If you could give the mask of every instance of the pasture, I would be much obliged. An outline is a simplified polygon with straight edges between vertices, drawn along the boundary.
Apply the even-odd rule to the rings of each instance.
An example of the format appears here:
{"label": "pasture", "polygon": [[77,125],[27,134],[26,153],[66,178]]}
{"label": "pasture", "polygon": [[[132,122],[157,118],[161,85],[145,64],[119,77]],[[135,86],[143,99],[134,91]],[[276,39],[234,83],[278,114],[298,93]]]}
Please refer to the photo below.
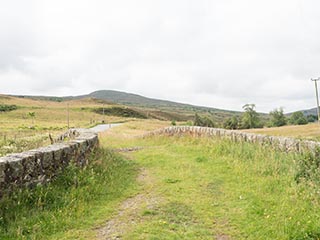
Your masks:
{"label": "pasture", "polygon": [[320,224],[319,172],[311,163],[317,161],[308,155],[289,154],[273,150],[269,148],[247,143],[238,143],[210,138],[176,137],[159,136],[144,138],[139,137],[148,131],[169,125],[168,121],[140,120],[126,123],[100,134],[101,149],[92,157],[90,165],[83,170],[71,168],[53,182],[46,186],[31,190],[20,191],[0,201],[0,208],[4,217],[1,223],[1,239],[115,239],[119,237],[123,239],[318,239],[320,235],[319,228]]}
{"label": "pasture", "polygon": [[112,116],[105,116],[94,112],[94,109],[101,108],[108,108],[113,107],[113,105],[92,99],[76,100],[65,102],[59,102],[29,99],[4,96],[0,96],[0,105],[13,105],[17,106],[17,110],[5,112],[0,112],[0,156],[10,153],[19,152],[31,149],[50,144],[49,134],[55,137],[67,130],[68,126],[68,110],[69,112],[69,124],[70,128],[78,128],[82,127],[87,128],[102,122],[111,123],[126,121],[131,118],[127,118]]}

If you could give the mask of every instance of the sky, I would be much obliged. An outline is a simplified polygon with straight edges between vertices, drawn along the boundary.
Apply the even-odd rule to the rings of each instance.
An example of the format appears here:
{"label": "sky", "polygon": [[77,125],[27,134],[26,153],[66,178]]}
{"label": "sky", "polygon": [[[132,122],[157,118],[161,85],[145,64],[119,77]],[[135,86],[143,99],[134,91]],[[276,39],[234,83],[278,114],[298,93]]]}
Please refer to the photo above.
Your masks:
{"label": "sky", "polygon": [[267,112],[282,106],[288,112],[315,107],[316,103],[314,83],[309,79],[320,77],[320,1],[316,0],[133,0],[28,0],[0,0],[0,94],[47,95],[61,96],[85,94],[97,90],[108,89],[134,93],[149,97],[231,110],[241,110],[245,103],[255,103],[258,111]]}

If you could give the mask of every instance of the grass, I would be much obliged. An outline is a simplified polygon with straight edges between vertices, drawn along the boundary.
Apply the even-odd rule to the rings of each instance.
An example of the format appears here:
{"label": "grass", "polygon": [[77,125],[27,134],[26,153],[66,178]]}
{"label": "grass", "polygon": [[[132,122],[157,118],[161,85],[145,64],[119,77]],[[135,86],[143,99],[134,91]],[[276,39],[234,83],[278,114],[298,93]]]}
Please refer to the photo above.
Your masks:
{"label": "grass", "polygon": [[304,139],[320,140],[320,128],[319,124],[315,123],[309,123],[311,124],[303,125],[292,125],[280,127],[267,128],[257,129],[251,129],[243,130],[243,131],[260,134],[264,134],[274,136],[285,136]]}
{"label": "grass", "polygon": [[[56,102],[41,100],[36,100],[3,96],[0,95],[0,106],[18,106],[17,109],[11,111],[5,112],[0,111],[0,156],[10,153],[23,151],[50,144],[49,133],[53,136],[59,135],[67,130],[67,104],[69,104],[69,112],[70,126],[71,128],[90,127],[102,122],[111,123],[127,121],[133,119],[114,116],[104,116],[93,112],[93,109],[100,108],[103,106],[107,108],[112,108],[113,104],[106,104],[105,102],[92,99],[76,100],[65,102]],[[31,117],[29,113],[34,113],[34,117]]]}
{"label": "grass", "polygon": [[26,137],[22,138],[19,134],[20,138],[15,138],[15,137],[7,139],[7,137],[0,138],[0,157],[7,155],[5,154],[16,153],[26,151],[32,149],[38,148],[42,146],[49,145],[50,143],[48,136],[49,135],[43,134],[42,136],[39,132],[39,134],[33,137]]}
{"label": "grass", "polygon": [[128,235],[126,239],[137,239],[143,235],[145,239],[212,239],[212,236],[227,235],[239,239],[317,239],[306,237],[311,236],[320,237],[318,227],[320,223],[319,210],[319,202],[314,200],[314,196],[310,196],[295,183],[293,163],[295,156],[278,153],[247,144],[241,145],[226,141],[222,141],[183,139],[154,140],[153,144],[158,146],[157,151],[153,148],[136,154],[139,163],[144,166],[148,166],[158,180],[157,189],[165,198],[167,203],[159,208],[155,217],[139,227],[133,232]]}
{"label": "grass", "polygon": [[139,222],[123,234],[123,239],[274,239],[320,239],[320,193],[319,188],[320,180],[319,161],[310,155],[289,154],[277,151],[270,148],[248,143],[235,143],[230,141],[209,138],[175,137],[167,137],[161,136],[145,138],[138,137],[148,131],[169,125],[169,122],[150,120],[140,120],[126,123],[99,135],[102,147],[116,148],[135,147],[143,147],[138,151],[124,154],[132,160],[129,161],[107,150],[100,150],[93,159],[93,163],[84,170],[71,167],[63,174],[49,185],[31,190],[18,191],[0,201],[1,217],[1,232],[0,239],[96,239],[96,229],[116,213],[119,206],[127,198],[145,190],[139,186],[135,180],[138,166],[146,170],[153,180],[148,186],[148,195],[159,196],[159,201],[152,209],[142,204],[139,210]]}
{"label": "grass", "polygon": [[[125,234],[124,239],[207,239],[228,237],[228,239],[320,239],[319,185],[316,179],[296,181],[297,174],[304,159],[310,162],[310,157],[279,152],[266,147],[245,143],[236,143],[226,140],[218,140],[206,138],[176,137],[157,137],[145,139],[123,139],[119,130],[113,129],[110,133],[109,143],[116,146],[118,142],[116,138],[117,134],[122,141],[122,147],[137,146],[145,147],[131,156],[139,165],[148,170],[154,179],[153,190],[163,198],[163,202],[153,210],[146,208],[142,210],[141,215],[147,219]],[[313,176],[319,176],[318,172]]]}
{"label": "grass", "polygon": [[122,157],[106,149],[99,149],[93,157],[90,165],[83,169],[78,168],[70,165],[64,172],[53,181],[45,186],[39,186],[31,190],[25,189],[21,190],[17,190],[10,194],[5,195],[0,201],[0,239],[94,239],[94,233],[92,227],[103,222],[113,211],[118,202],[129,196],[134,192],[136,168],[135,164],[127,161]]}
{"label": "grass", "polygon": [[[95,107],[102,107],[103,103],[97,102],[97,103],[89,99],[80,101],[60,102],[38,101],[35,100],[15,98],[9,97],[10,98],[0,101],[9,104],[14,104],[20,107],[18,109],[10,112],[0,113],[0,130],[2,133],[19,130],[23,130],[32,132],[44,130],[45,131],[65,130],[67,127],[67,104],[69,104],[70,127],[88,127],[103,120],[109,123],[123,121],[124,118],[109,116],[102,116],[92,111]],[[34,112],[35,116],[33,120],[29,115],[28,112]]]}

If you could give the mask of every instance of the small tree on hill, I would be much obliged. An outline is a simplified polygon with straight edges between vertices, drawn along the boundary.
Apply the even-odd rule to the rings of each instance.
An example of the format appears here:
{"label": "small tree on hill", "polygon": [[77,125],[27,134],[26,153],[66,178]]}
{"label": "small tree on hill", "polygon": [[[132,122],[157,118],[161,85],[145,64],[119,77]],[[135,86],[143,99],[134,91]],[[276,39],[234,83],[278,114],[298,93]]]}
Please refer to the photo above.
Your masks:
{"label": "small tree on hill", "polygon": [[308,123],[308,122],[306,118],[301,111],[297,111],[299,112],[294,112],[291,116],[289,120],[290,123],[294,125],[303,125]]}
{"label": "small tree on hill", "polygon": [[277,109],[275,109],[269,113],[271,117],[271,126],[273,126],[277,127],[286,125],[287,121],[287,120],[283,112],[283,109],[281,108]]}
{"label": "small tree on hill", "polygon": [[260,126],[260,122],[259,115],[255,110],[255,104],[245,104],[243,107],[244,111],[245,111],[242,116],[241,122],[242,128],[248,128],[246,129],[252,128],[256,128]]}

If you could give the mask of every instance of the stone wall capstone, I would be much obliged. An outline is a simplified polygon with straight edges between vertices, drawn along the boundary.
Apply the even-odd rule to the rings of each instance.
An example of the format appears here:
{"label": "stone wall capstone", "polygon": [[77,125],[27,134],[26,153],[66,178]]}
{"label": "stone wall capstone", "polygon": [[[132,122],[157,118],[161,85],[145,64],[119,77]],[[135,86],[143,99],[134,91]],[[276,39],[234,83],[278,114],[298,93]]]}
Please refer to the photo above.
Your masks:
{"label": "stone wall capstone", "polygon": [[56,143],[52,145],[20,153],[10,154],[0,158],[0,195],[5,191],[15,186],[32,186],[45,183],[49,181],[68,165],[71,161],[80,166],[85,166],[88,162],[88,154],[98,146],[98,135],[90,130],[84,129],[71,129],[65,136],[72,137],[70,141]]}

